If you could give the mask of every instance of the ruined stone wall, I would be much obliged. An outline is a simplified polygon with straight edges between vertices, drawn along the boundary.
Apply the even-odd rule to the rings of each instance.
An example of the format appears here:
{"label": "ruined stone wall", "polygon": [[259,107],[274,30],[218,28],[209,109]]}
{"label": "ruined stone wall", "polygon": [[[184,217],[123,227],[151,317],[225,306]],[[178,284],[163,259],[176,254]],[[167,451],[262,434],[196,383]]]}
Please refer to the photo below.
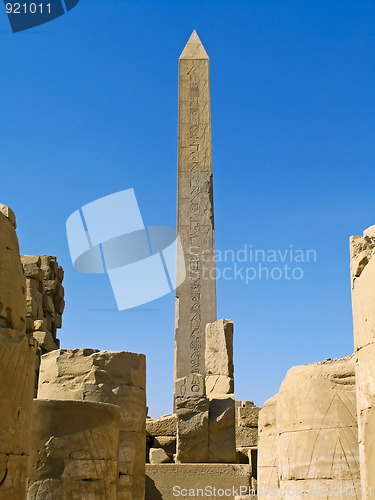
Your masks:
{"label": "ruined stone wall", "polygon": [[56,257],[45,255],[34,256],[22,255],[21,260],[26,280],[26,330],[37,339],[43,354],[59,348],[59,341],[57,338],[57,329],[62,328],[62,315],[65,307],[64,294],[64,289],[62,285],[64,273],[62,267],[58,265]]}
{"label": "ruined stone wall", "polygon": [[119,471],[118,500],[143,500],[145,487],[146,427],[146,394],[145,390],[146,376],[146,364],[144,355],[125,352],[113,352],[88,349],[77,349],[73,350],[56,350],[42,356],[38,390],[38,399],[74,400],[111,403],[121,408],[119,446]]}
{"label": "ruined stone wall", "polygon": [[[343,359],[329,360],[319,363],[294,367],[290,370],[281,386],[276,400],[270,401],[260,413],[259,462],[258,493],[278,487],[276,493],[270,492],[268,496],[282,495],[285,491],[305,491],[305,496],[314,496],[312,492],[320,491],[319,498],[346,497],[350,494],[355,498],[360,498],[360,481],[356,407],[355,355]],[[276,453],[276,462],[271,456]],[[277,469],[277,481],[275,476]]]}
{"label": "ruined stone wall", "polygon": [[39,373],[41,355],[59,348],[60,342],[57,336],[57,329],[62,328],[62,315],[65,307],[64,294],[64,289],[62,285],[64,273],[62,267],[58,265],[56,257],[45,255],[34,256],[26,255],[21,255],[21,260],[24,273],[26,280],[26,331],[38,341],[38,346],[36,358],[35,369],[36,374],[34,395],[37,396],[37,388]]}
{"label": "ruined stone wall", "polygon": [[236,445],[237,449],[246,449],[257,448],[258,440],[258,421],[261,408],[256,406],[253,401],[236,401]]}
{"label": "ruined stone wall", "polygon": [[161,463],[169,463],[174,462],[176,453],[177,418],[175,414],[171,414],[156,418],[146,418],[146,463],[156,464]]}
{"label": "ruined stone wall", "polygon": [[361,476],[364,499],[370,498],[375,490],[375,261],[374,257],[375,251],[375,225],[364,231],[363,237],[355,236],[350,238],[352,298],[354,334],[354,340],[357,357],[356,375],[357,383],[357,405]]}
{"label": "ruined stone wall", "polygon": [[36,341],[26,334],[26,311],[25,282],[20,259],[18,240],[15,231],[16,225],[14,213],[6,206],[0,204],[0,352],[1,356],[0,373],[0,500],[24,500],[26,493],[26,470],[29,451],[30,428],[34,385],[34,371],[36,351]]}
{"label": "ruined stone wall", "polygon": [[252,481],[252,488],[256,491],[257,485],[258,459],[258,427],[259,413],[261,408],[256,406],[253,401],[236,401],[236,414],[235,429],[236,441],[237,463],[250,464],[250,469]]}

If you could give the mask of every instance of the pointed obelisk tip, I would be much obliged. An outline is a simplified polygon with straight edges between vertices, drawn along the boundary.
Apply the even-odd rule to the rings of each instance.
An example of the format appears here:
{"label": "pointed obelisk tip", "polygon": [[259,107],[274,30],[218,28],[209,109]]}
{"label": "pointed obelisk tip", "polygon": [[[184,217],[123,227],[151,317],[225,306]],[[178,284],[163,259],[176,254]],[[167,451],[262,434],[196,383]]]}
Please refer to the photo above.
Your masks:
{"label": "pointed obelisk tip", "polygon": [[194,30],[191,35],[183,51],[180,56],[180,59],[209,59],[208,55],[196,31]]}

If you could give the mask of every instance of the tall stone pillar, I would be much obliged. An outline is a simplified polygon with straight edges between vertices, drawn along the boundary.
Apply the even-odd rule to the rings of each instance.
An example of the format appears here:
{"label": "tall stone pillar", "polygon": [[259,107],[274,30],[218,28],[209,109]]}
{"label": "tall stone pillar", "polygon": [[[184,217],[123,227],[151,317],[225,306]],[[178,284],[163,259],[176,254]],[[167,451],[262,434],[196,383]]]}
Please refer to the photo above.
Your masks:
{"label": "tall stone pillar", "polygon": [[182,244],[177,251],[177,281],[182,269],[186,271],[186,278],[176,291],[175,367],[174,406],[177,417],[177,462],[209,462],[209,400],[206,395],[205,378],[205,333],[206,325],[216,320],[216,295],[214,249],[212,162],[209,65],[209,58],[196,32],[194,30],[179,59],[179,110],[177,230]]}
{"label": "tall stone pillar", "polygon": [[[213,186],[212,179],[211,116],[210,105],[209,58],[196,32],[194,30],[179,59],[179,116],[177,229],[183,248],[177,256],[177,276],[182,265],[186,268],[186,280],[176,289],[175,371],[175,380],[189,376],[189,380],[194,381],[192,374],[205,375],[205,326],[216,320],[216,296],[214,250]],[[175,398],[183,396],[175,391]]]}
{"label": "tall stone pillar", "polygon": [[0,500],[24,500],[26,495],[26,470],[29,451],[30,428],[34,386],[35,363],[37,342],[26,334],[26,312],[25,279],[22,269],[20,258],[18,241],[15,230],[15,216],[9,208],[0,204],[0,424]]}
{"label": "tall stone pillar", "polygon": [[361,480],[364,500],[371,498],[375,490],[375,257],[375,226],[372,226],[364,231],[363,236],[352,236],[350,240],[351,264],[352,294],[353,321],[354,327],[354,340],[357,357],[356,372],[357,404],[359,448]]}

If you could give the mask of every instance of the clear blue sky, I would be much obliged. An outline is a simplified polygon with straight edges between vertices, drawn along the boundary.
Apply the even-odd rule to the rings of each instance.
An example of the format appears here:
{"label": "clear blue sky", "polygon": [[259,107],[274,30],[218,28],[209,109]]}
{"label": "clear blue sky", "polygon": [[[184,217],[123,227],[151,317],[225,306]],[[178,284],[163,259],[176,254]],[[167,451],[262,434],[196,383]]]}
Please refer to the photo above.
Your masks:
{"label": "clear blue sky", "polygon": [[317,262],[303,265],[304,275],[302,280],[218,280],[218,318],[232,318],[235,323],[235,388],[237,399],[253,399],[259,406],[276,392],[290,366],[347,355],[353,351],[348,237],[375,223],[374,169],[375,95],[375,5],[373,1],[322,0],[167,1],[81,0],[77,7],[59,19],[33,30],[12,35],[3,7],[0,12],[1,68],[1,201],[15,210],[22,254],[55,254],[65,270],[66,309],[60,335],[62,348],[84,347],[141,352],[147,354],[148,400],[152,417],[172,411],[174,328],[174,294],[133,310],[118,312],[107,277],[81,274],[73,270],[66,241],[65,222],[69,215],[84,204],[122,189],[134,188],[146,225],[175,225],[176,214],[178,57],[193,29],[197,31],[211,59],[212,112],[216,248],[237,250],[247,245],[257,249],[316,249]]}

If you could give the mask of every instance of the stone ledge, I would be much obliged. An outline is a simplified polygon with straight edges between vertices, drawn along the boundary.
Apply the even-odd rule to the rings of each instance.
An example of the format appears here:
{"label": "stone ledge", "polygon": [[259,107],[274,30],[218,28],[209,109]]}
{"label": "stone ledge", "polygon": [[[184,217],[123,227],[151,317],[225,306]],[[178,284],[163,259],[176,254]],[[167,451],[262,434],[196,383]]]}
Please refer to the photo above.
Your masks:
{"label": "stone ledge", "polygon": [[[249,465],[245,464],[205,464],[160,464],[156,465],[146,464],[146,500],[171,500],[177,498],[201,499],[205,497],[198,490],[210,487],[212,492],[215,487],[217,493],[218,489],[231,490],[233,494],[222,496],[227,500],[235,499],[235,497],[245,493],[244,488],[249,489],[251,482]],[[191,497],[189,490],[193,490],[197,495]],[[182,495],[182,489],[187,489],[187,495]],[[212,498],[219,498],[219,496],[212,494]],[[172,487],[176,487],[175,494]],[[239,490],[242,485],[242,491]]]}

